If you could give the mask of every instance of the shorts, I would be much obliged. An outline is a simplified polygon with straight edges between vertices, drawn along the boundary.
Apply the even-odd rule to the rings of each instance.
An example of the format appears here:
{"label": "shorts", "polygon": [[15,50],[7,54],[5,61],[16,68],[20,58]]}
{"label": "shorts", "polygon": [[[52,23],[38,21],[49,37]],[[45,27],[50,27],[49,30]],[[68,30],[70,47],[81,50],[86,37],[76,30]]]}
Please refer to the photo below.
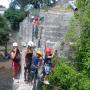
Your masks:
{"label": "shorts", "polygon": [[48,65],[44,65],[43,71],[44,75],[48,75],[51,71],[51,67]]}

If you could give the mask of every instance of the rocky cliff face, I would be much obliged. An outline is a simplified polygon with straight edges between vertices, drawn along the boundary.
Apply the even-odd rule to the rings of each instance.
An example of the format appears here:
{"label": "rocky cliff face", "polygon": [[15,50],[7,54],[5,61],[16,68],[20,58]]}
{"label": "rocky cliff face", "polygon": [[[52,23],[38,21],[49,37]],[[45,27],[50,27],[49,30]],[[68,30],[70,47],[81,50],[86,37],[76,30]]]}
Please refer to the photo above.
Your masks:
{"label": "rocky cliff face", "polygon": [[[38,39],[34,39],[34,41],[37,45],[39,40],[40,41],[41,49],[42,47],[44,51],[45,46],[48,47],[52,47],[50,48],[57,49],[60,56],[61,53],[62,54],[69,53],[65,51],[69,50],[68,49],[67,45],[65,45],[63,46],[63,50],[60,48],[62,48],[61,44],[65,41],[64,39],[64,35],[67,31],[67,30],[71,16],[73,15],[73,13],[69,11],[69,12],[62,11],[56,12],[52,10],[47,11],[49,12],[45,12],[41,11],[39,14],[40,16],[44,16],[44,20],[38,27],[39,32],[38,33]],[[22,41],[28,42],[28,41],[33,39],[31,38],[32,32],[32,23],[30,22],[31,14],[30,14],[28,18],[27,16],[25,20],[23,20],[23,21],[20,25],[20,31],[18,35],[19,37],[18,41],[20,42],[24,42]]]}
{"label": "rocky cliff face", "polygon": [[61,46],[64,41],[65,41],[64,36],[67,31],[67,30],[69,23],[70,19],[73,14],[72,12],[66,12],[62,11],[58,12],[55,12],[51,10],[45,13],[44,12],[40,13],[42,17],[43,15],[45,17],[44,20],[44,22],[39,26],[43,28],[42,31],[41,46],[43,47],[47,46],[45,47],[50,47],[54,49],[57,49],[59,53],[59,55],[64,53],[65,54],[68,49],[68,47],[64,45],[63,46],[63,50],[61,50],[62,47]]}

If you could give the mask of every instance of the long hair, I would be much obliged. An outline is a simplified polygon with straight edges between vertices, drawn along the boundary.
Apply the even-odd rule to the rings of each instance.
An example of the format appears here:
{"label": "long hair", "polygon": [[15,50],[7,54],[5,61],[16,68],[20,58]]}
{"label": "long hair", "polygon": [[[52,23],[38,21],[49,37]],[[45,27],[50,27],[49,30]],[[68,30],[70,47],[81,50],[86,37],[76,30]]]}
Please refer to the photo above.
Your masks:
{"label": "long hair", "polygon": [[33,53],[33,49],[29,47],[27,49],[27,53]]}

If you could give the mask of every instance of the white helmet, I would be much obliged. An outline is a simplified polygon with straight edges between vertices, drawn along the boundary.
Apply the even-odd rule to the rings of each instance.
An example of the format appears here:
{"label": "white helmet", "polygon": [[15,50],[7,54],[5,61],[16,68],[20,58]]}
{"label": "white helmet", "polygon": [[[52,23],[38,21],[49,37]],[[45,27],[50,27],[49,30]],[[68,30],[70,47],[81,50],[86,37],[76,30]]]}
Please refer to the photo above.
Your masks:
{"label": "white helmet", "polygon": [[34,16],[31,16],[32,19],[34,19]]}
{"label": "white helmet", "polygon": [[28,44],[28,46],[33,47],[34,45],[35,44],[31,41],[29,41]]}
{"label": "white helmet", "polygon": [[15,41],[13,44],[14,47],[17,47],[18,45],[17,41],[16,43]]}

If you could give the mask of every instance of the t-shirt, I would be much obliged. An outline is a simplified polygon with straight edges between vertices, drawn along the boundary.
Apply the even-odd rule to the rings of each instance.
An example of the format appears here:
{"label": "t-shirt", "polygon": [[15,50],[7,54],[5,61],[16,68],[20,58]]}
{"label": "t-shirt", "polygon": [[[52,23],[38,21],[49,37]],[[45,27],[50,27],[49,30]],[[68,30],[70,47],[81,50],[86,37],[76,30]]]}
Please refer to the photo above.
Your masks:
{"label": "t-shirt", "polygon": [[46,64],[50,64],[51,62],[51,58],[47,58],[49,57],[45,55],[44,65],[46,62]]}
{"label": "t-shirt", "polygon": [[27,53],[25,59],[26,57],[26,62],[27,64],[31,64],[32,63],[32,59],[33,53]]}
{"label": "t-shirt", "polygon": [[37,69],[37,67],[36,67],[38,64],[40,60],[38,57],[34,56],[33,55],[32,62],[31,69],[32,71],[36,71]]}
{"label": "t-shirt", "polygon": [[38,57],[34,56],[32,62],[33,65],[37,66],[40,60]]}

